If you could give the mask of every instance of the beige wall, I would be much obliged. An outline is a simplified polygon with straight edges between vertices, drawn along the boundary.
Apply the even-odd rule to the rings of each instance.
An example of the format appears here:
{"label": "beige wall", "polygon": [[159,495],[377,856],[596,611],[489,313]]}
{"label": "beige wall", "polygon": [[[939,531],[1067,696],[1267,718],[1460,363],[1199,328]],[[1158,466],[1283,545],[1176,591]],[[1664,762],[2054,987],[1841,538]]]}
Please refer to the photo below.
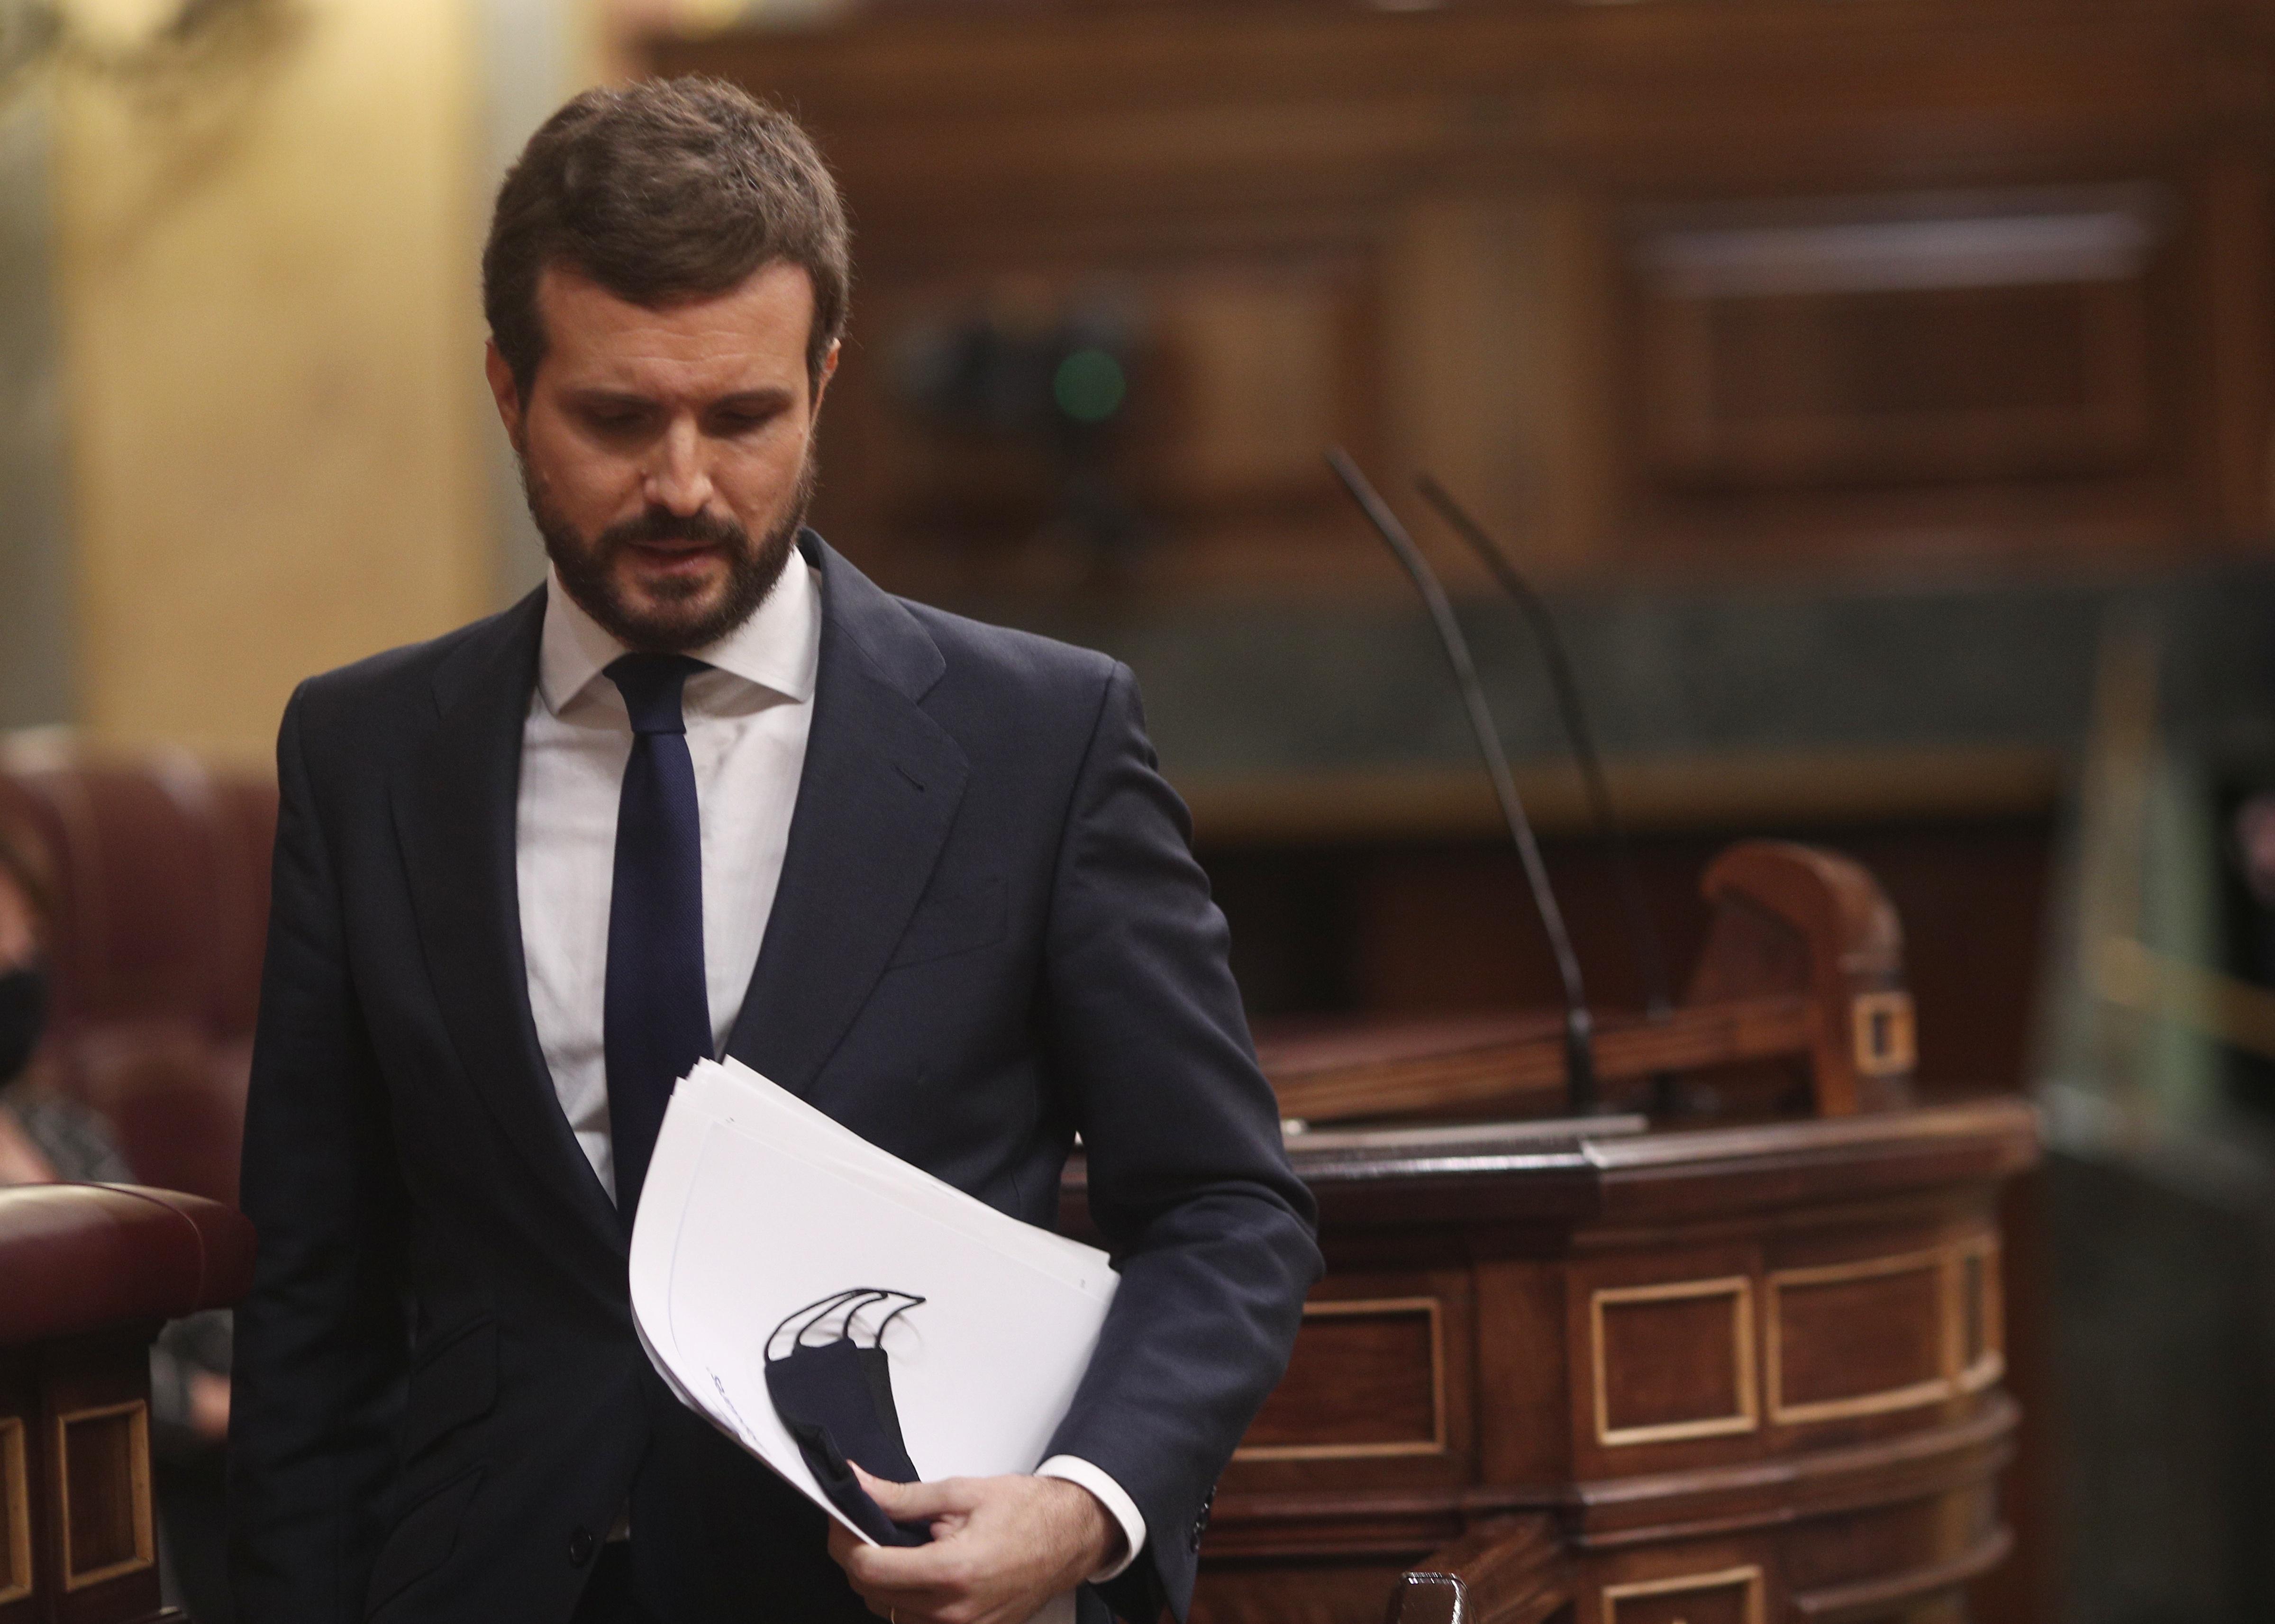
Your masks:
{"label": "beige wall", "polygon": [[52,304],[52,224],[49,109],[44,96],[22,94],[0,101],[0,729],[61,722],[71,714],[72,614],[60,379]]}
{"label": "beige wall", "polygon": [[398,643],[435,634],[489,608],[494,560],[480,463],[477,253],[480,87],[464,0],[298,0],[299,24],[284,42],[256,55],[222,56],[187,79],[138,92],[74,77],[62,85],[57,124],[57,276],[72,464],[79,720],[98,741],[177,741],[225,755],[265,756],[283,701],[299,677]]}

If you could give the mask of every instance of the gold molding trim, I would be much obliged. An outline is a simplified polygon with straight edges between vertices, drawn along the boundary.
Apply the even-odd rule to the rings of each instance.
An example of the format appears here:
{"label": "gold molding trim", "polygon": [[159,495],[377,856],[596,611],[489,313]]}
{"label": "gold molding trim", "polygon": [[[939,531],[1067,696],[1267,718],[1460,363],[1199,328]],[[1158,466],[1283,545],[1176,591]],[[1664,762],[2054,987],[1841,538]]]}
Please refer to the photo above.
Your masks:
{"label": "gold molding trim", "polygon": [[[64,1590],[67,1594],[153,1567],[156,1557],[149,1472],[148,1406],[146,1400],[136,1400],[57,1414],[55,1430],[56,1465],[59,1486],[57,1513],[61,1524]],[[130,1475],[134,1551],[133,1555],[88,1571],[75,1570],[72,1563],[73,1533],[71,1518],[70,1461],[66,1433],[72,1426],[124,1416],[128,1418],[130,1429]]]}
{"label": "gold molding trim", "polygon": [[1743,1587],[1746,1624],[1765,1624],[1765,1590],[1762,1567],[1750,1565],[1695,1575],[1606,1585],[1602,1591],[1602,1624],[1618,1624],[1617,1613],[1620,1602],[1633,1598]]}
{"label": "gold molding trim", "polygon": [[[1942,1401],[1955,1393],[1953,1258],[1948,1250],[1933,1250],[1824,1265],[1773,1271],[1767,1275],[1767,1366],[1770,1409],[1773,1424],[1789,1424],[1878,1415]],[[1868,1393],[1795,1404],[1787,1402],[1784,1393],[1782,1293],[1788,1290],[1918,1273],[1936,1275],[1938,1308],[1939,1375],[1926,1380]]]}
{"label": "gold molding trim", "polygon": [[[1750,1277],[1739,1275],[1632,1287],[1599,1288],[1591,1293],[1590,1307],[1594,1421],[1598,1445],[1606,1448],[1742,1433],[1756,1430],[1759,1424],[1754,1348],[1753,1288]],[[1733,1365],[1739,1410],[1730,1415],[1614,1429],[1610,1424],[1605,1309],[1609,1306],[1727,1295],[1733,1300]]]}
{"label": "gold molding trim", "polygon": [[[1990,1231],[1960,1242],[1953,1248],[1950,1262],[1951,1301],[1947,1310],[1951,1323],[1951,1348],[1947,1357],[1956,1391],[1972,1395],[1997,1384],[2005,1376],[2002,1251],[1999,1236]],[[1979,1260],[1983,1354],[1970,1363],[1967,1359],[1964,1337],[1967,1317],[1967,1263]]]}
{"label": "gold molding trim", "polygon": [[1916,1021],[1913,998],[1908,991],[1898,989],[1856,995],[1851,1003],[1852,1042],[1855,1067],[1860,1076],[1876,1077],[1908,1074],[1915,1069],[1916,1058]]}
{"label": "gold molding trim", "polygon": [[1304,1303],[1303,1318],[1383,1318],[1419,1314],[1426,1318],[1431,1354],[1432,1439],[1365,1443],[1243,1446],[1234,1450],[1235,1462],[1354,1460],[1435,1455],[1446,1454],[1447,1431],[1442,1302],[1435,1295],[1376,1299],[1334,1299]]}
{"label": "gold molding trim", "polygon": [[20,1417],[0,1417],[0,1511],[4,1511],[5,1525],[0,1535],[5,1540],[11,1582],[0,1587],[0,1606],[29,1597],[34,1589],[33,1554],[30,1524],[30,1498],[26,1430]]}

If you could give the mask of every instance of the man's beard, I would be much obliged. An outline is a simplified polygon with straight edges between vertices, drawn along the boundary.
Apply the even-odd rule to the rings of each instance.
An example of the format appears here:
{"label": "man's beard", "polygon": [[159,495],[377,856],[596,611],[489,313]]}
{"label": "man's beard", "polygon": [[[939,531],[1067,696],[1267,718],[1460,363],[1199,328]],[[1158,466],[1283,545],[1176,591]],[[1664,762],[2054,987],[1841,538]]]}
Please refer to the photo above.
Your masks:
{"label": "man's beard", "polygon": [[[550,503],[546,487],[523,460],[521,472],[530,512],[564,589],[594,622],[628,647],[645,652],[681,653],[714,642],[743,623],[758,608],[780,577],[805,521],[815,483],[814,458],[808,453],[781,517],[755,546],[739,521],[705,510],[685,517],[654,505],[636,517],[618,522],[588,542]],[[693,604],[703,583],[667,581],[650,587],[655,608],[632,602],[615,580],[614,564],[631,547],[645,543],[685,540],[716,547],[729,567],[724,590],[707,609]]]}

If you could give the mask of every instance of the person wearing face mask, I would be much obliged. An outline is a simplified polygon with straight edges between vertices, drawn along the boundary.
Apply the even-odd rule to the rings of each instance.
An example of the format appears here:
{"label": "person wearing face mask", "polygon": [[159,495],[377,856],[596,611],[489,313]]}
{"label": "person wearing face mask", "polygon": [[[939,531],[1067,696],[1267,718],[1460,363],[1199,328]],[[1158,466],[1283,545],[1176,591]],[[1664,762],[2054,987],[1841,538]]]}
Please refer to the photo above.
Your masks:
{"label": "person wearing face mask", "polygon": [[[35,1060],[49,1010],[49,986],[42,944],[52,895],[47,865],[29,834],[0,819],[0,1186],[64,1182],[133,1182],[135,1178],[102,1118],[47,1084]],[[227,1624],[230,1613],[219,1563],[221,1449],[228,1429],[232,1327],[229,1313],[220,1310],[171,1323],[159,1334],[151,1353],[152,1443],[158,1460],[164,1576],[170,1604],[187,1606],[198,1624]]]}
{"label": "person wearing face mask", "polygon": [[[0,827],[0,1086],[11,1097],[20,1091],[11,1086],[26,1072],[44,1024],[47,1004],[46,976],[40,956],[34,896],[43,889],[25,841]],[[4,1104],[0,1104],[0,1184],[50,1182],[57,1175],[27,1125]]]}

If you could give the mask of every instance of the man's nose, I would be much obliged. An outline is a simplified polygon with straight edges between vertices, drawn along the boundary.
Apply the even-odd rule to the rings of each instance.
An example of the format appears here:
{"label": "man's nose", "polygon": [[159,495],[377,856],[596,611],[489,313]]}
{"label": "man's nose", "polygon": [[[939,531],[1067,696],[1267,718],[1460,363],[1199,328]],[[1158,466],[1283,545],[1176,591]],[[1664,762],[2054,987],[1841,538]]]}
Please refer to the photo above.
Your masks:
{"label": "man's nose", "polygon": [[679,516],[691,516],[705,508],[714,493],[702,437],[692,418],[675,418],[657,442],[646,473],[645,495],[652,505],[660,506]]}

